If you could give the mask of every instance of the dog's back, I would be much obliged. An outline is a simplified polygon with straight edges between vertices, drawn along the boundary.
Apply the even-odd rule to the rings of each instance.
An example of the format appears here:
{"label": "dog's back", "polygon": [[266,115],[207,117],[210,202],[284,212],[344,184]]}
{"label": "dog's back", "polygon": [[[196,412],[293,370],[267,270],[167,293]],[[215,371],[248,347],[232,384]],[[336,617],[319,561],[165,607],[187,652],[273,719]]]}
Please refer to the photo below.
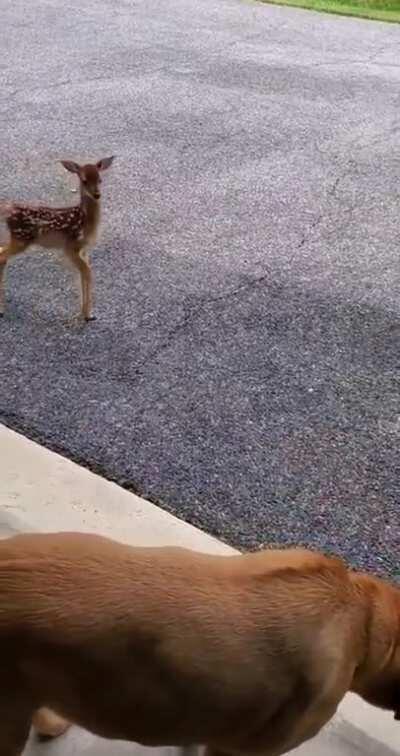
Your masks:
{"label": "dog's back", "polygon": [[257,747],[274,717],[290,702],[301,712],[321,689],[331,687],[347,662],[345,648],[353,642],[349,628],[354,592],[345,566],[338,560],[301,550],[269,551],[243,556],[207,556],[182,549],[131,548],[94,535],[62,534],[36,535],[28,534],[0,542],[0,659],[15,698],[29,701],[32,711],[46,705],[98,734],[154,745],[202,743],[234,744],[249,749]]}

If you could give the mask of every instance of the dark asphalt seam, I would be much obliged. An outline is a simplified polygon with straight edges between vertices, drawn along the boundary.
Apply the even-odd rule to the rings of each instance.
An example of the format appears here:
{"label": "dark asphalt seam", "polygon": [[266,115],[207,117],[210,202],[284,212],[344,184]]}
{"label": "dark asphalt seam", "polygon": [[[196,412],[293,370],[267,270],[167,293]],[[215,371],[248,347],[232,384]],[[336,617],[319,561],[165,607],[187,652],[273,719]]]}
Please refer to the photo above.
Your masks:
{"label": "dark asphalt seam", "polygon": [[[127,479],[116,473],[110,471],[109,467],[94,459],[89,460],[85,457],[74,452],[69,446],[61,444],[46,436],[44,441],[44,432],[13,412],[8,412],[0,406],[0,412],[1,422],[11,430],[21,434],[33,442],[38,444],[74,463],[94,474],[116,484],[121,488],[143,498],[163,510],[177,516],[176,508],[169,503],[149,493],[149,491],[134,482],[131,478]],[[220,541],[236,548],[240,548],[240,543],[234,539],[228,540],[222,531],[219,529],[212,534]],[[190,524],[196,524],[187,512],[183,511],[178,515],[181,520]],[[198,527],[203,526],[199,522]]]}
{"label": "dark asphalt seam", "polygon": [[[122,488],[140,496],[144,495],[131,480],[127,481],[116,474],[112,474],[110,470],[95,460],[90,460],[78,454],[74,453],[70,447],[59,443],[47,437],[45,439],[42,431],[38,429],[35,425],[15,413],[11,412],[0,406],[0,415],[2,424],[11,430],[24,436],[33,442],[38,444],[63,457],[108,480],[117,484]],[[151,502],[160,507],[164,507],[162,503],[152,496]]]}

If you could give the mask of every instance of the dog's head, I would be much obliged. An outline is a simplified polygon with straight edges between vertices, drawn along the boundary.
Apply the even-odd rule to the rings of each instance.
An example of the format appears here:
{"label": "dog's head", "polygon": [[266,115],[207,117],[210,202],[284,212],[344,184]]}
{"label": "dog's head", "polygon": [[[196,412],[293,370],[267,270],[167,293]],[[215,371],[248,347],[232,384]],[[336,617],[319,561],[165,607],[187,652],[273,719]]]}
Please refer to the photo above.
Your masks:
{"label": "dog's head", "polygon": [[397,675],[392,678],[378,680],[362,693],[363,698],[373,705],[394,712],[394,717],[396,720],[400,720],[400,669]]}
{"label": "dog's head", "polygon": [[365,654],[363,661],[356,673],[355,678],[356,683],[354,690],[370,703],[380,708],[392,711],[396,720],[400,720],[400,588],[378,579],[358,575],[356,578],[358,585],[367,601],[367,612]]}

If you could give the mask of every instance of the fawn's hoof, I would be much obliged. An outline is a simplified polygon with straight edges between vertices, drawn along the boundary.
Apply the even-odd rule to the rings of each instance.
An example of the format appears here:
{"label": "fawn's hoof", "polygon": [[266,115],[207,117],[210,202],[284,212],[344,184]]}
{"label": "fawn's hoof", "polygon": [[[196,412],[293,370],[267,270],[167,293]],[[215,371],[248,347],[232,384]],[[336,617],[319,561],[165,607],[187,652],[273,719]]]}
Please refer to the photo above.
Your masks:
{"label": "fawn's hoof", "polygon": [[94,320],[96,320],[96,316],[94,315],[89,316],[84,318],[86,322],[96,321]]}

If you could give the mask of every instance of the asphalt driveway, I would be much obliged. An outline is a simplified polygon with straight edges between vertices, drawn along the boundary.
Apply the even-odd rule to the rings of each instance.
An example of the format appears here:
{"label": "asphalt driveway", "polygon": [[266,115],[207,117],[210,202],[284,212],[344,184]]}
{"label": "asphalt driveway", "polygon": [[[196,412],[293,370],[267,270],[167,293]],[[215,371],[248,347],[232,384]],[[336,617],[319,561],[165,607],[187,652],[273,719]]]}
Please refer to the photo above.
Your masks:
{"label": "asphalt driveway", "polygon": [[0,421],[128,486],[189,521],[239,546],[296,542],[337,550],[358,564],[393,574],[397,572],[400,541],[400,272],[399,249],[400,101],[400,27],[232,0],[81,0],[78,10],[75,0],[2,0],[0,34],[0,197],[67,203],[76,201],[74,179],[56,162],[61,158],[96,158],[115,153],[119,158],[105,179],[103,232],[93,255],[97,321],[83,328],[65,321],[78,308],[73,275],[47,253],[36,252],[17,259],[9,269],[7,313],[0,325]]}

